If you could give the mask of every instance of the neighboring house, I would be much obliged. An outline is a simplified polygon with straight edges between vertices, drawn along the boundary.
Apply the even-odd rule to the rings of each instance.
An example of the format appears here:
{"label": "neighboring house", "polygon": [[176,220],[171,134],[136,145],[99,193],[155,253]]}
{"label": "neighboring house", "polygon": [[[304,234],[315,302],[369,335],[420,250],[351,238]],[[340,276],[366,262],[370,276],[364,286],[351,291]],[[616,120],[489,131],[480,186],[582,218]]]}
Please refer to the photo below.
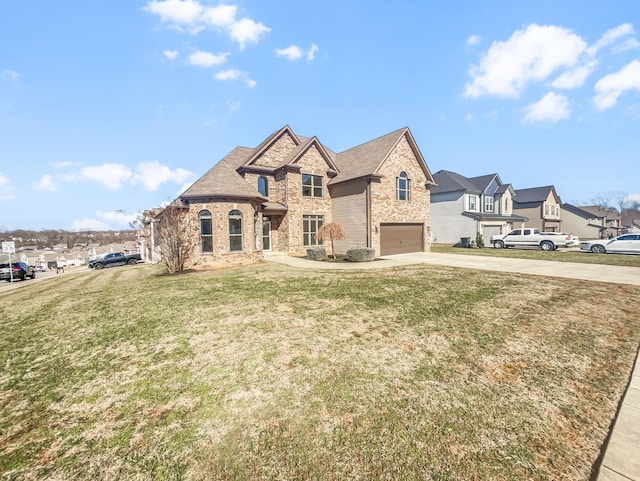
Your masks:
{"label": "neighboring house", "polygon": [[609,208],[603,208],[599,206],[574,206],[570,204],[564,203],[562,207],[563,230],[574,234],[583,239],[595,239],[618,235],[622,231],[621,218],[615,209]]}
{"label": "neighboring house", "polygon": [[442,170],[433,175],[437,185],[431,188],[431,213],[432,239],[434,243],[456,243],[466,236],[475,242],[477,233],[481,234],[487,246],[492,235],[505,234],[513,228],[514,224],[520,225],[529,219],[513,213],[513,200],[515,193],[511,185],[503,183],[497,173],[478,177],[468,178],[451,171]]}
{"label": "neighboring house", "polygon": [[561,201],[556,192],[555,186],[547,186],[523,189],[517,189],[513,205],[514,212],[528,218],[527,226],[535,228],[545,232],[559,232],[562,230],[561,225]]}
{"label": "neighboring house", "polygon": [[[346,240],[335,242],[336,253],[345,253],[350,246],[373,247],[378,255],[429,250],[430,188],[434,180],[408,128],[403,128],[341,153],[335,153],[320,143],[317,137],[297,136],[288,125],[268,136],[257,148],[237,147],[199,179],[173,202],[172,206],[184,209],[183,221],[198,238],[198,249],[192,261],[193,267],[203,267],[254,262],[262,259],[265,252],[305,255],[306,248],[321,245],[315,234],[321,226],[332,221],[339,221],[349,236]],[[155,246],[146,247],[153,253]]]}

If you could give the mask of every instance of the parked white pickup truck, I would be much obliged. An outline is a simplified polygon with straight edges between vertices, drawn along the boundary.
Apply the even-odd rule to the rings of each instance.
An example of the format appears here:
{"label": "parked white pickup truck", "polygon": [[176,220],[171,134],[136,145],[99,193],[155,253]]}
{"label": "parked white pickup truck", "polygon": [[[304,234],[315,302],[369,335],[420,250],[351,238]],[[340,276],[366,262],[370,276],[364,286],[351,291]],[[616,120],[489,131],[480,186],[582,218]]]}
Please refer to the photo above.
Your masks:
{"label": "parked white pickup truck", "polygon": [[571,241],[571,236],[565,233],[541,232],[535,228],[526,228],[522,229],[515,229],[505,235],[495,235],[490,238],[494,248],[503,248],[523,246],[532,247],[538,247],[545,251],[551,251],[561,247],[567,247]]}

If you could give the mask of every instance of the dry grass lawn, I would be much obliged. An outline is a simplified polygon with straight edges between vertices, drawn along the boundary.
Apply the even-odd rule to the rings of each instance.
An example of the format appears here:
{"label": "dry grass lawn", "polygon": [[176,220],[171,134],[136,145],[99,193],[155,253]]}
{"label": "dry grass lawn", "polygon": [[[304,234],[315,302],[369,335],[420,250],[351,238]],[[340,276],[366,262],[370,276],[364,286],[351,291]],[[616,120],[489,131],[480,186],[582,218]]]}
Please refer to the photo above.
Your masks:
{"label": "dry grass lawn", "polygon": [[122,267],[60,276],[5,293],[0,306],[0,470],[3,480],[67,479],[308,480],[588,480],[627,382],[640,337],[640,291],[638,287],[423,266],[365,271],[308,272],[275,265],[262,265],[246,268],[168,276],[157,266]]}

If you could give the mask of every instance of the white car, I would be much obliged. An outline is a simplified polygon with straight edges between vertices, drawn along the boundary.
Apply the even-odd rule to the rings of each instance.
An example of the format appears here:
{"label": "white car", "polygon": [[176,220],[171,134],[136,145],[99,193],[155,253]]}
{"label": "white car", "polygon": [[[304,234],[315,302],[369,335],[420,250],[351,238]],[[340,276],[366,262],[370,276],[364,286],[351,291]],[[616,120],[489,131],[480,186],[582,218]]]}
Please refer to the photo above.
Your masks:
{"label": "white car", "polygon": [[640,254],[640,234],[625,234],[610,239],[606,239],[581,242],[580,245],[580,250],[595,253],[607,253],[630,254]]}

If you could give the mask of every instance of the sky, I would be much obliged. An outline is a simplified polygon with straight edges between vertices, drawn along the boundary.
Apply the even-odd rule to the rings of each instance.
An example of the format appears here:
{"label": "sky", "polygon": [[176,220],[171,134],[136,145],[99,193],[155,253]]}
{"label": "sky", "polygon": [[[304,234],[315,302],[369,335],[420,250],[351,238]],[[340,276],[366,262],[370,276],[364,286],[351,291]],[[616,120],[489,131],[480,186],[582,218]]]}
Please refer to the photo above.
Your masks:
{"label": "sky", "polygon": [[214,2],[203,0],[130,0],[90,1],[0,0],[0,229],[126,230],[140,212],[169,202],[237,146],[255,147],[270,134],[288,124],[296,134],[317,139],[338,153],[403,127],[409,127],[432,173],[445,169],[470,177],[495,173],[516,189],[554,185],[562,201],[583,206],[598,198],[640,198],[640,5],[636,0],[434,1],[325,0],[312,2],[287,0]]}

